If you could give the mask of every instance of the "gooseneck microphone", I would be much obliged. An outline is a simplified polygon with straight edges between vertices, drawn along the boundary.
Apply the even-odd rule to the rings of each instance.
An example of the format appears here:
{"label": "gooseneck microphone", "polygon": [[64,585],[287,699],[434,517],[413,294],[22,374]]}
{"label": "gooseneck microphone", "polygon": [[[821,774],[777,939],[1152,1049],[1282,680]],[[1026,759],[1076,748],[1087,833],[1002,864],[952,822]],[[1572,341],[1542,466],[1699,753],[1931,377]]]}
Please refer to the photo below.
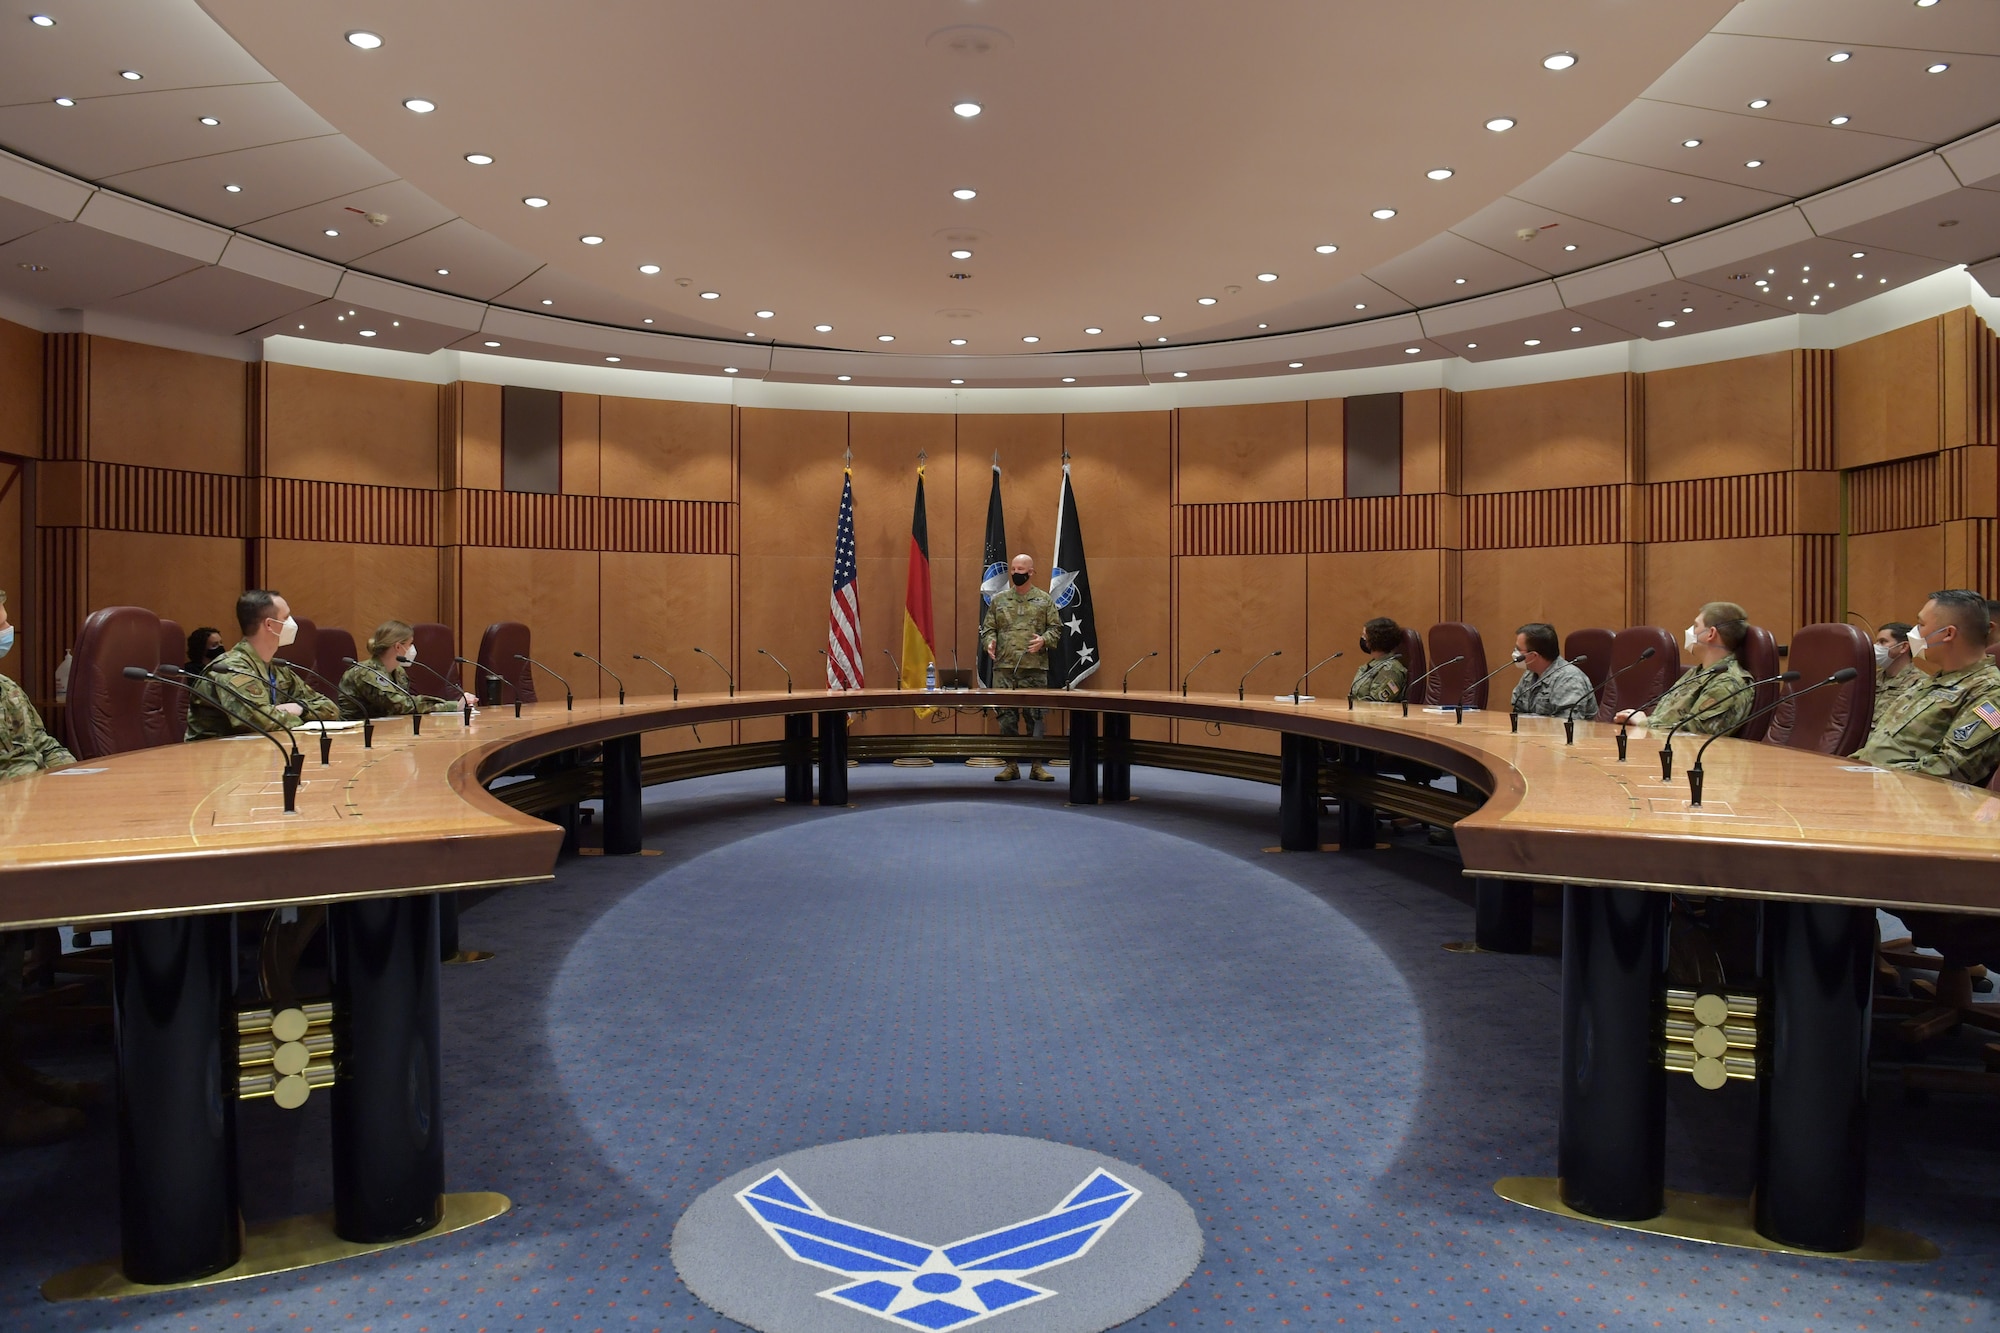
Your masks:
{"label": "gooseneck microphone", "polygon": [[677,677],[668,669],[653,659],[643,654],[635,653],[632,659],[645,662],[669,677],[672,687],[672,698],[677,702],[678,694],[678,684]]}
{"label": "gooseneck microphone", "polygon": [[892,669],[891,678],[893,682],[893,688],[900,692],[902,688],[900,677],[900,666],[894,654],[888,648],[882,648],[882,653],[890,659]]}
{"label": "gooseneck microphone", "polygon": [[760,647],[755,650],[773,661],[785,675],[788,695],[793,693],[793,683],[792,676],[785,664],[764,648]]}
{"label": "gooseneck microphone", "polygon": [[[254,729],[279,749],[282,766],[282,789],[285,814],[296,814],[296,796],[302,773],[303,756],[298,749],[294,737],[289,752],[276,735],[259,720],[254,710],[250,715]],[[137,666],[126,666],[121,673],[128,679],[151,681],[181,689],[197,699],[203,696],[187,682],[190,678],[221,686],[246,703],[252,702],[225,682],[204,676],[192,677],[178,668],[162,664],[161,670],[172,673],[171,677]],[[214,700],[203,700],[212,704]]]}
{"label": "gooseneck microphone", "polygon": [[[316,671],[301,664],[284,659],[277,660],[284,660],[287,666],[296,671],[304,674],[330,689],[329,699],[337,703],[340,691],[338,686]],[[324,719],[311,719],[302,717],[302,725],[309,722],[317,723],[317,732],[320,738],[322,766],[327,766],[330,762],[331,733],[327,732]]]}
{"label": "gooseneck microphone", "polygon": [[1240,702],[1244,699],[1247,680],[1257,667],[1265,661],[1282,655],[1282,650],[1273,650],[1253,662],[1250,668],[1243,673],[1239,680],[1238,698]]}
{"label": "gooseneck microphone", "polygon": [[450,680],[428,664],[420,661],[405,664],[425,671],[432,675],[439,683],[446,686],[454,697],[463,697],[466,692],[461,683]]}
{"label": "gooseneck microphone", "polygon": [[1692,723],[1713,716],[1746,690],[1752,691],[1766,684],[1795,682],[1800,678],[1797,671],[1784,671],[1772,677],[1737,686],[1713,704],[1697,713],[1692,713],[1669,731],[1660,752],[1662,767],[1662,782],[1671,781],[1673,759],[1672,738]]}
{"label": "gooseneck microphone", "polygon": [[711,654],[698,647],[694,647],[692,651],[706,658],[716,665],[724,674],[728,682],[728,691],[729,697],[733,697],[734,691],[734,676],[727,667]]}
{"label": "gooseneck microphone", "polygon": [[1144,654],[1133,662],[1126,670],[1121,680],[1121,693],[1129,693],[1129,676],[1138,666],[1147,660],[1158,655],[1158,650],[1153,650]]}
{"label": "gooseneck microphone", "polygon": [[[204,674],[200,678],[202,682],[225,690],[252,710],[253,725],[257,725],[255,710],[273,708],[268,702],[260,703],[219,677]],[[302,765],[303,759],[291,729],[285,728],[285,735],[290,744],[290,762]],[[186,676],[178,667],[169,667],[162,663],[162,669],[170,671],[176,676]],[[276,735],[269,728],[259,725],[257,729],[268,737]],[[190,693],[199,696],[199,692],[188,686]],[[214,700],[204,700],[213,704]]]}
{"label": "gooseneck microphone", "polygon": [[395,680],[392,675],[384,671],[372,660],[365,662],[352,658],[342,658],[343,663],[350,667],[360,667],[365,666],[371,669],[378,680],[394,689],[413,702],[413,711],[411,716],[414,735],[421,735],[421,720],[424,710],[424,700]]}
{"label": "gooseneck microphone", "polygon": [[1321,667],[1334,660],[1343,656],[1345,650],[1334,653],[1314,664],[1310,667],[1295,680],[1293,693],[1293,701],[1295,705],[1301,703],[1301,692],[1308,678]]}
{"label": "gooseneck microphone", "polygon": [[618,688],[618,702],[621,707],[625,705],[625,688],[621,678],[614,673],[599,660],[579,650],[573,650],[573,656],[589,661],[598,667],[603,673],[612,677]]}
{"label": "gooseneck microphone", "polygon": [[1188,694],[1188,683],[1197,668],[1210,658],[1220,653],[1222,649],[1218,647],[1205,654],[1190,667],[1181,684],[1182,691],[1184,699]]}
{"label": "gooseneck microphone", "polygon": [[[1858,671],[1852,667],[1843,667],[1828,677],[1802,689],[1783,694],[1778,700],[1745,716],[1746,723],[1828,685],[1848,683],[1857,677]],[[1687,774],[1691,796],[1690,805],[1697,807],[1701,806],[1704,773],[1702,760],[1707,748],[1722,737],[1720,733],[1707,738],[1697,752],[1696,759]],[[1796,678],[1797,672],[1786,673]]]}
{"label": "gooseneck microphone", "polygon": [[[1618,677],[1656,656],[1657,649],[1649,646],[1632,662],[1609,673],[1602,684],[1593,690],[1593,698],[1601,709],[1602,703],[1602,690]],[[1627,754],[1629,717],[1621,721],[1616,738],[1619,761],[1624,762]]]}
{"label": "gooseneck microphone", "polygon": [[[524,654],[515,654],[514,658],[527,664],[531,667],[539,667],[544,673],[553,677],[564,685],[566,697],[566,710],[573,710],[573,693],[567,680],[551,669]],[[518,690],[517,692],[517,711],[518,707]]]}
{"label": "gooseneck microphone", "polygon": [[1462,654],[1447,661],[1437,663],[1413,680],[1407,682],[1401,699],[1402,715],[1407,718],[1410,697],[1415,687],[1445,667],[1453,665],[1466,660]]}

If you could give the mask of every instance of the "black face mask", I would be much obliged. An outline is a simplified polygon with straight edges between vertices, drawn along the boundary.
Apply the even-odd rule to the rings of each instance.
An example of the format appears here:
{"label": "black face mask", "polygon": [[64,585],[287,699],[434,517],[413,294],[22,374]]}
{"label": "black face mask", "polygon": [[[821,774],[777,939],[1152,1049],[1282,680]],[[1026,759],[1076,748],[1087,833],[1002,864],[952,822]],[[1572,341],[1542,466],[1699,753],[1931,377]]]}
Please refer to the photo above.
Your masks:
{"label": "black face mask", "polygon": [[218,645],[205,648],[203,654],[205,660],[212,661],[220,657],[227,650],[223,647]]}
{"label": "black face mask", "polygon": [[1027,584],[1031,575],[1026,573],[1016,572],[1011,575],[1011,580],[1014,586],[1023,586]]}
{"label": "black face mask", "polygon": [[1360,650],[1364,652],[1373,652],[1369,644],[1365,637],[1358,640]]}

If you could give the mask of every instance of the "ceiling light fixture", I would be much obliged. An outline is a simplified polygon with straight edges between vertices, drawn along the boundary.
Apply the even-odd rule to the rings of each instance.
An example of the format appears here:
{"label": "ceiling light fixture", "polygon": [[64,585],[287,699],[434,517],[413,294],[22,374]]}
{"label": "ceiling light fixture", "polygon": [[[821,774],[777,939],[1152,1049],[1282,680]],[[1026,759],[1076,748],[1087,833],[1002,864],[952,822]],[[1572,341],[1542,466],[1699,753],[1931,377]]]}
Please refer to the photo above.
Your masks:
{"label": "ceiling light fixture", "polygon": [[1696,138],[1690,138],[1683,141],[1682,146],[1689,149],[1700,147],[1703,140]]}
{"label": "ceiling light fixture", "polygon": [[1173,377],[1177,379],[1186,379],[1189,373],[1185,371],[1177,371],[1173,373]]}
{"label": "ceiling light fixture", "polygon": [[62,107],[73,107],[75,103],[74,99],[66,96],[59,96],[53,99],[55,105]]}
{"label": "ceiling light fixture", "polygon": [[1420,354],[1422,349],[1417,347],[1411,347],[1404,349],[1405,353],[1413,355]]}
{"label": "ceiling light fixture", "polygon": [[1466,345],[1467,350],[1473,350],[1477,349],[1478,345],[1476,342],[1468,342]]}
{"label": "ceiling light fixture", "polygon": [[1746,161],[1745,166],[1752,169],[1760,168],[1764,164],[1762,159],[1750,159]]}
{"label": "ceiling light fixture", "polygon": [[1514,127],[1517,123],[1514,119],[1507,117],[1496,117],[1485,122],[1485,128],[1494,132],[1504,132]]}
{"label": "ceiling light fixture", "polygon": [[821,323],[814,326],[815,331],[821,333],[825,333],[833,331],[833,325],[825,323]]}
{"label": "ceiling light fixture", "polygon": [[225,191],[231,193],[242,193],[242,186],[233,183],[224,185]]}
{"label": "ceiling light fixture", "polygon": [[1844,115],[1838,115],[1830,119],[1829,124],[1835,126],[1842,126],[1850,122],[1851,117]]}
{"label": "ceiling light fixture", "polygon": [[490,155],[482,153],[469,153],[464,156],[465,161],[470,164],[479,166],[490,165],[494,162],[494,158]]}
{"label": "ceiling light fixture", "polygon": [[587,245],[594,246],[601,245],[604,241],[603,236],[593,235],[586,235],[579,237],[580,242]]}
{"label": "ceiling light fixture", "polygon": [[1169,340],[1165,336],[1161,336],[1155,339],[1157,343],[1165,343]]}
{"label": "ceiling light fixture", "polygon": [[1657,322],[1657,327],[1664,329],[1676,327],[1676,321],[1672,320],[1662,320]]}
{"label": "ceiling light fixture", "polygon": [[1258,281],[1267,283],[1278,281],[1279,275],[1274,272],[1263,272],[1256,275]]}
{"label": "ceiling light fixture", "polygon": [[1440,167],[1429,170],[1426,174],[1428,179],[1435,181],[1442,181],[1452,178],[1455,173],[1453,169]]}
{"label": "ceiling light fixture", "polygon": [[1217,298],[1205,296],[1197,299],[1197,304],[1203,306],[1212,306],[1217,304]]}
{"label": "ceiling light fixture", "polygon": [[[1394,218],[1398,212],[1392,208],[1377,208],[1370,213],[1375,220],[1388,220]],[[1262,280],[1262,274],[1259,279]]]}
{"label": "ceiling light fixture", "polygon": [[434,103],[426,99],[420,98],[404,99],[403,106],[408,110],[417,114],[429,114],[437,108]]}
{"label": "ceiling light fixture", "polygon": [[1525,339],[1523,345],[1529,347],[1535,347],[1541,345],[1541,339]]}
{"label": "ceiling light fixture", "polygon": [[1100,335],[1103,331],[1101,328],[1093,326],[1084,328],[1085,334],[1093,336]]}
{"label": "ceiling light fixture", "polygon": [[1916,7],[1931,7],[1938,3],[1938,0],[1915,0]]}
{"label": "ceiling light fixture", "polygon": [[448,276],[451,271],[447,268],[440,268],[434,271],[440,276]]}
{"label": "ceiling light fixture", "polygon": [[345,40],[351,45],[362,50],[372,50],[380,48],[383,44],[383,39],[377,34],[361,30],[356,30],[345,33]]}
{"label": "ceiling light fixture", "polygon": [[[949,381],[953,385],[962,385],[966,382],[961,378],[954,378]],[[1065,382],[1074,382],[1072,381],[1066,380]]]}
{"label": "ceiling light fixture", "polygon": [[852,376],[850,375],[843,374],[836,376],[837,381],[845,383],[846,382],[851,382]]}
{"label": "ceiling light fixture", "polygon": [[1930,74],[1939,74],[1947,71],[1950,67],[1948,63],[1942,62],[1937,62],[1928,66],[1926,72]]}
{"label": "ceiling light fixture", "polygon": [[735,374],[739,373],[739,368],[731,366],[723,368],[725,374]]}
{"label": "ceiling light fixture", "polygon": [[1752,100],[1747,104],[1750,109],[1755,109],[1759,110],[1767,108],[1770,104],[1770,99],[1764,98],[1758,98]]}
{"label": "ceiling light fixture", "polygon": [[605,360],[610,363],[616,363],[621,362],[622,358],[615,356],[606,356]]}
{"label": "ceiling light fixture", "polygon": [[1690,314],[1694,313],[1694,307],[1681,307],[1681,313],[1686,314]]}
{"label": "ceiling light fixture", "polygon": [[977,191],[970,188],[959,188],[952,191],[953,198],[963,201],[969,201],[977,197]]}
{"label": "ceiling light fixture", "polygon": [[638,271],[646,275],[658,275],[661,271],[661,266],[649,263],[638,266]]}
{"label": "ceiling light fixture", "polygon": [[554,303],[552,298],[545,298],[540,302],[545,306],[552,306]]}
{"label": "ceiling light fixture", "polygon": [[1161,321],[1161,316],[1154,314],[1146,314],[1142,316],[1143,322],[1152,323],[1157,323]]}
{"label": "ceiling light fixture", "polygon": [[1838,51],[1831,54],[1827,57],[1828,62],[1837,64],[1846,62],[1850,60],[1852,56],[1852,52],[1842,51]]}
{"label": "ceiling light fixture", "polygon": [[708,300],[712,300],[719,299],[719,292],[711,291],[704,291],[699,294],[701,299]]}
{"label": "ceiling light fixture", "polygon": [[1356,303],[1353,308],[1358,311],[1365,311],[1368,306],[1364,303]]}
{"label": "ceiling light fixture", "polygon": [[1541,62],[1544,68],[1553,71],[1562,71],[1570,69],[1577,64],[1578,58],[1573,52],[1561,51],[1546,55]]}
{"label": "ceiling light fixture", "polygon": [[956,260],[966,260],[973,257],[973,251],[966,249],[957,249],[950,252],[950,257]]}
{"label": "ceiling light fixture", "polygon": [[1322,244],[1315,247],[1315,252],[1322,255],[1327,255],[1337,253],[1339,246],[1332,244]]}
{"label": "ceiling light fixture", "polygon": [[1454,285],[1465,285],[1468,279],[1461,277],[1454,280]]}
{"label": "ceiling light fixture", "polygon": [[774,311],[768,310],[760,310],[755,312],[756,316],[761,319],[768,319],[774,317]]}
{"label": "ceiling light fixture", "polygon": [[377,336],[376,331],[372,330],[359,330],[359,336],[366,338],[372,338]]}
{"label": "ceiling light fixture", "polygon": [[952,109],[955,114],[962,118],[970,119],[979,116],[984,108],[978,102],[964,101],[954,105]]}
{"label": "ceiling light fixture", "polygon": [[533,208],[544,208],[549,206],[549,201],[545,198],[537,196],[529,196],[524,198],[522,202],[527,206]]}
{"label": "ceiling light fixture", "polygon": [[[1062,382],[1066,384],[1074,384],[1076,381],[1076,377],[1071,376],[1062,377]],[[961,383],[964,381],[953,381],[957,383]]]}
{"label": "ceiling light fixture", "polygon": [[139,81],[144,77],[142,73],[134,70],[123,70],[119,72],[121,78],[130,81]]}
{"label": "ceiling light fixture", "polygon": [[1035,335],[1027,335],[1022,337],[1021,341],[1026,344],[1035,344],[1040,341],[1039,337]]}
{"label": "ceiling light fixture", "polygon": [[894,335],[883,334],[877,336],[877,341],[883,343],[889,343],[895,340]]}
{"label": "ceiling light fixture", "polygon": [[323,234],[328,237],[338,237],[340,234],[337,229],[330,228],[324,229]]}
{"label": "ceiling light fixture", "polygon": [[966,346],[967,340],[963,338],[954,338],[949,341],[951,346]]}
{"label": "ceiling light fixture", "polygon": [[56,25],[56,20],[50,16],[43,14],[30,15],[30,22],[37,26],[48,28]]}
{"label": "ceiling light fixture", "polygon": [[1270,326],[1266,323],[1259,323],[1256,327],[1260,330],[1266,330]]}
{"label": "ceiling light fixture", "polygon": [[219,126],[220,122],[218,118],[211,116],[203,116],[198,118],[198,123],[204,126],[211,127]]}
{"label": "ceiling light fixture", "polygon": [[1581,326],[1571,326],[1569,330],[1573,334],[1582,332],[1583,330]]}
{"label": "ceiling light fixture", "polygon": [[1668,203],[1677,205],[1685,202],[1685,196],[1676,195],[1669,198]]}
{"label": "ceiling light fixture", "polygon": [[484,341],[483,345],[488,348],[497,348],[502,345],[499,341]]}
{"label": "ceiling light fixture", "polygon": [[1578,248],[1576,244],[1572,243],[1564,246],[1565,252],[1573,252]]}

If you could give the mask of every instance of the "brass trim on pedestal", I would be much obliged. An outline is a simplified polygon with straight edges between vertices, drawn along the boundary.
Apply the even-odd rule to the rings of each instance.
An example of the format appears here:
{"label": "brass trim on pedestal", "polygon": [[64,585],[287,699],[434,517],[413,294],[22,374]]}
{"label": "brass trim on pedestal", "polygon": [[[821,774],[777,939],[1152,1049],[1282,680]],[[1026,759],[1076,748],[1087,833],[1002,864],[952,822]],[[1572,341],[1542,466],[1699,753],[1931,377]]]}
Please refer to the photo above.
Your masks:
{"label": "brass trim on pedestal", "polygon": [[349,1242],[336,1235],[331,1212],[245,1227],[240,1262],[208,1277],[178,1283],[153,1285],[134,1282],[124,1276],[116,1260],[85,1265],[55,1276],[42,1283],[41,1294],[50,1302],[120,1298],[201,1287],[276,1274],[393,1249],[463,1230],[509,1212],[512,1205],[506,1196],[492,1191],[445,1194],[443,1216],[435,1228],[401,1240],[375,1243]]}
{"label": "brass trim on pedestal", "polygon": [[322,1001],[274,1011],[267,1008],[241,1011],[237,1015],[238,1047],[237,1095],[241,1101],[269,1096],[283,1109],[295,1109],[305,1103],[313,1089],[330,1086],[335,1082],[332,1002]]}
{"label": "brass trim on pedestal", "polygon": [[1925,1262],[1939,1257],[1939,1248],[1924,1238],[1892,1228],[1869,1225],[1863,1243],[1852,1251],[1830,1252],[1804,1249],[1769,1240],[1755,1230],[1750,1200],[1666,1190],[1664,1210],[1654,1218],[1638,1221],[1617,1221],[1597,1218],[1575,1211],[1561,1201],[1558,1179],[1551,1177],[1507,1177],[1495,1183],[1494,1190],[1500,1197],[1533,1209],[1583,1222],[1698,1242],[1800,1256],[1854,1261]]}
{"label": "brass trim on pedestal", "polygon": [[1758,1001],[1756,996],[1669,988],[1665,995],[1666,1013],[1663,1064],[1667,1070],[1691,1074],[1698,1085],[1709,1090],[1720,1089],[1729,1079],[1754,1080],[1757,1074]]}

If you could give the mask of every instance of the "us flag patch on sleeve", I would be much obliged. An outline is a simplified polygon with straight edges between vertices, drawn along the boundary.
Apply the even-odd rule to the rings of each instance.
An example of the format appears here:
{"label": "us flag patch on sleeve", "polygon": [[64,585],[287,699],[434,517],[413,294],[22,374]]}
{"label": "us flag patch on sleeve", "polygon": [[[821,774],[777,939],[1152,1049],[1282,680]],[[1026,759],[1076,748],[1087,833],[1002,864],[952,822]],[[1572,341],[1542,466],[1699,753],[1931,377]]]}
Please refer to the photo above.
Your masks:
{"label": "us flag patch on sleeve", "polygon": [[1991,729],[2000,730],[2000,705],[1990,700],[1978,704],[1973,711],[1976,717],[1983,721]]}

